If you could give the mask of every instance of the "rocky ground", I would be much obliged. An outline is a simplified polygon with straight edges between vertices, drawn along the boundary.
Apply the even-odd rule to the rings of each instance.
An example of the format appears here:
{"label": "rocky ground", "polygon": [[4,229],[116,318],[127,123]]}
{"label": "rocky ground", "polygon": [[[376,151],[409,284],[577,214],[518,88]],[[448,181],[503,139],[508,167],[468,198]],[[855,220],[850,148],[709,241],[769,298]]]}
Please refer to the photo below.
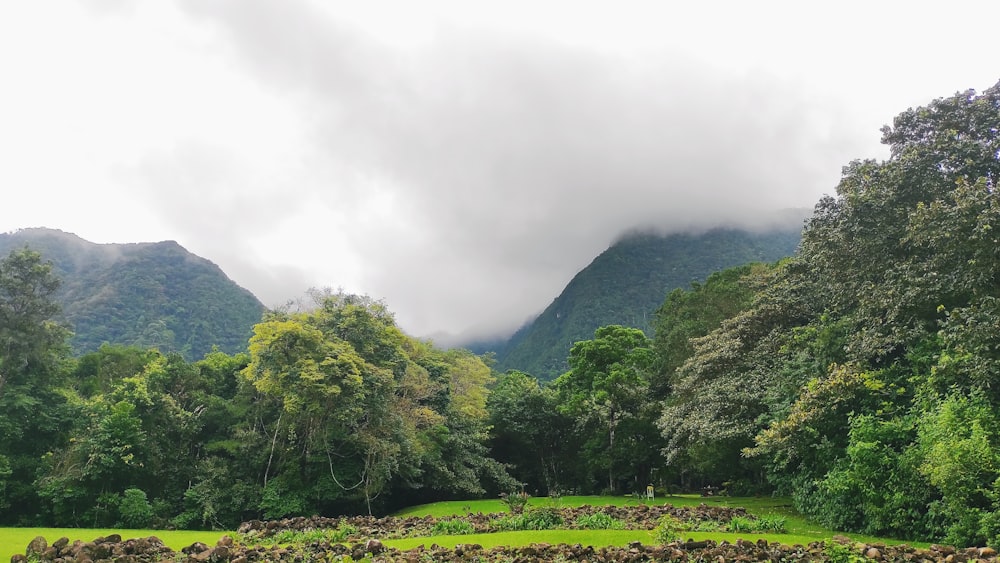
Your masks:
{"label": "rocky ground", "polygon": [[[528,546],[484,548],[476,543],[447,548],[434,544],[404,551],[384,546],[380,538],[427,535],[438,519],[430,517],[388,518],[357,517],[341,518],[312,517],[265,521],[251,521],[240,525],[238,537],[225,536],[214,546],[196,543],[176,553],[155,537],[124,540],[116,534],[86,542],[61,538],[50,544],[40,536],[29,544],[24,553],[11,557],[11,563],[34,562],[84,563],[223,562],[241,563],[258,562],[357,561],[388,562],[498,562],[523,563],[565,561],[594,563],[664,561],[716,562],[735,561],[817,561],[821,562],[888,561],[940,561],[952,563],[971,561],[997,561],[997,553],[990,548],[959,549],[935,545],[927,549],[879,544],[856,543],[845,537],[838,537],[829,542],[815,542],[805,546],[739,540],[734,543],[706,541],[647,545],[635,542],[626,547],[595,547],[563,544],[553,545],[541,543]],[[725,523],[735,516],[747,516],[745,510],[702,505],[697,507],[651,506],[640,505],[625,507],[584,507],[559,509],[567,528],[580,516],[602,512],[626,523],[626,527],[634,529],[652,529],[664,513],[689,522],[712,520]],[[319,541],[287,547],[250,545],[249,539],[259,540],[286,530],[302,531],[340,527],[345,522],[358,530],[346,544]],[[504,515],[469,514],[461,518],[472,523],[477,531],[488,531],[490,520]]]}
{"label": "rocky ground", "polygon": [[540,543],[522,547],[499,547],[486,549],[473,543],[446,549],[435,545],[407,550],[387,548],[377,539],[350,545],[332,544],[321,542],[291,548],[273,547],[239,547],[227,535],[214,546],[197,543],[177,553],[166,547],[155,537],[122,541],[120,537],[110,536],[89,542],[69,542],[65,537],[49,545],[42,537],[32,541],[25,554],[12,556],[11,563],[34,561],[92,563],[117,562],[143,563],[148,562],[228,562],[237,563],[260,562],[356,561],[416,563],[421,562],[463,562],[478,561],[524,563],[561,561],[597,563],[671,561],[702,562],[751,561],[880,561],[907,562],[939,561],[946,562],[997,561],[997,553],[989,548],[958,549],[942,546],[920,549],[910,547],[855,543],[843,537],[833,546],[819,542],[792,546],[761,540],[754,542],[739,540],[735,543],[706,541],[696,542],[676,542],[664,545],[650,546],[635,542],[625,547],[609,547],[595,548],[590,546]]}
{"label": "rocky ground", "polygon": [[[454,518],[416,517],[388,517],[378,518],[359,516],[342,518],[301,517],[267,521],[255,520],[243,523],[238,529],[238,533],[259,538],[265,538],[286,530],[305,531],[316,529],[330,529],[345,524],[357,529],[358,533],[351,537],[369,539],[377,539],[428,536],[437,522]],[[578,517],[601,512],[625,523],[625,528],[651,530],[655,528],[660,517],[668,513],[682,521],[695,523],[711,520],[725,524],[735,516],[748,516],[746,509],[703,505],[693,507],[679,507],[664,505],[641,505],[617,507],[613,506],[583,506],[576,508],[559,508],[559,514],[565,523],[560,528],[574,529]],[[472,524],[476,533],[487,533],[492,532],[491,521],[509,515],[505,513],[482,514],[474,513],[459,517]]]}

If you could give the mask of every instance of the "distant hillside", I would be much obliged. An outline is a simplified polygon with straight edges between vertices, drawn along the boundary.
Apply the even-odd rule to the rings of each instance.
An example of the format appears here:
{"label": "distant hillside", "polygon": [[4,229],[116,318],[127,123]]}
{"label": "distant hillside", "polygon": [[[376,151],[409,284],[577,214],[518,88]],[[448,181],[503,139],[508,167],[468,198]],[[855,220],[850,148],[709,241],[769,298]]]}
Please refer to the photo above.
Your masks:
{"label": "distant hillside", "polygon": [[635,234],[624,238],[602,253],[574,277],[559,296],[535,320],[518,330],[505,345],[490,348],[497,354],[497,370],[519,369],[544,380],[554,379],[567,369],[566,359],[573,342],[592,338],[598,326],[617,324],[643,329],[649,336],[653,312],[661,305],[669,292],[677,288],[688,288],[693,281],[703,282],[711,273],[730,267],[756,261],[771,262],[793,254],[800,240],[801,222],[795,227],[761,233],[729,229],[719,229],[696,235],[688,234],[659,235],[653,234]]}
{"label": "distant hillside", "polygon": [[259,322],[265,308],[257,298],[228,278],[218,266],[189,252],[173,241],[132,244],[94,244],[69,233],[48,229],[26,229],[0,235],[0,255],[5,256],[12,250],[27,246],[53,262],[56,275],[63,281],[58,297],[63,309],[63,315],[75,332],[71,344],[76,354],[95,350],[104,342],[145,347],[156,346],[162,351],[178,351],[190,360],[199,359],[215,345],[228,354],[244,350],[254,324]]}

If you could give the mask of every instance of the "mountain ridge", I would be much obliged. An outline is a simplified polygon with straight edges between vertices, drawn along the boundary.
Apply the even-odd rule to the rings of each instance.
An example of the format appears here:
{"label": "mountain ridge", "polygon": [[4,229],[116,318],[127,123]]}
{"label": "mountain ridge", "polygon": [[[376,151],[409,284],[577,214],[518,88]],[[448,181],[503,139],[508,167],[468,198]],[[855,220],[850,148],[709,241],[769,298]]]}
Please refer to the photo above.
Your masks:
{"label": "mountain ridge", "polygon": [[256,296],[229,278],[221,268],[209,260],[191,253],[174,240],[134,243],[92,243],[72,233],[50,228],[27,228],[0,234],[0,252],[4,257],[11,251],[27,246],[53,263],[55,275],[63,282],[56,296],[63,309],[63,316],[75,332],[70,344],[76,354],[96,350],[102,343],[156,347],[165,352],[178,352],[191,359],[198,359],[215,346],[229,354],[245,350],[253,325],[258,322],[266,309]]}
{"label": "mountain ridge", "polygon": [[625,233],[575,275],[550,305],[498,346],[499,340],[469,344],[469,348],[478,353],[493,352],[496,356],[496,369],[500,371],[515,369],[527,372],[543,380],[553,379],[567,369],[566,358],[573,342],[591,338],[596,328],[613,323],[642,329],[650,336],[653,313],[673,289],[690,287],[692,282],[702,282],[713,272],[751,262],[771,262],[795,253],[801,234],[801,222],[777,224],[769,230],[722,227],[691,233],[661,233],[651,230],[636,230]]}

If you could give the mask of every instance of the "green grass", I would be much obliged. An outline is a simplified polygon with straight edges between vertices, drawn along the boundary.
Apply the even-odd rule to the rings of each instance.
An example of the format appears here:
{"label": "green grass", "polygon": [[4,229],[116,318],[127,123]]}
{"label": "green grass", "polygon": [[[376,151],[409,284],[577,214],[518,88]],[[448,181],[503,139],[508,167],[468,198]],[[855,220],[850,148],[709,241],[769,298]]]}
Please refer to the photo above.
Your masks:
{"label": "green grass", "polygon": [[[779,513],[783,510],[790,510],[794,513],[789,499],[780,497],[703,497],[696,495],[675,495],[658,497],[652,500],[639,499],[631,496],[565,496],[555,500],[545,497],[530,497],[528,506],[544,506],[577,507],[585,505],[600,506],[634,506],[640,504],[660,505],[667,503],[677,506],[696,506],[702,503],[721,506],[742,507],[755,514],[762,513]],[[448,501],[415,506],[397,512],[394,516],[423,516],[428,515],[436,517],[463,515],[467,512],[475,513],[479,512],[486,513],[507,512],[507,508],[500,499],[487,499],[466,501]]]}
{"label": "green grass", "polygon": [[601,546],[622,546],[637,540],[647,544],[651,543],[652,537],[648,531],[640,530],[546,530],[544,531],[519,531],[451,536],[440,536],[383,540],[384,545],[406,550],[422,545],[429,547],[434,544],[444,547],[453,547],[459,544],[478,544],[488,548],[504,545],[511,546],[520,546],[543,542],[554,544],[562,543]]}
{"label": "green grass", "polygon": [[164,543],[175,551],[199,541],[203,542],[209,545],[213,545],[226,533],[219,531],[196,531],[142,530],[59,528],[0,528],[0,561],[9,561],[11,556],[18,553],[23,553],[27,545],[37,536],[44,536],[49,544],[64,536],[70,538],[71,543],[75,540],[89,541],[101,536],[106,536],[116,533],[121,535],[123,539],[155,536],[161,539]]}
{"label": "green grass", "polygon": [[[723,540],[732,542],[739,537],[755,540],[759,538],[790,544],[807,544],[814,541],[823,541],[835,535],[842,535],[861,542],[894,544],[907,543],[916,547],[928,547],[929,543],[908,541],[849,533],[828,529],[806,519],[794,509],[789,498],[781,497],[703,497],[699,495],[674,495],[658,497],[651,501],[625,496],[567,496],[554,501],[546,497],[532,497],[529,501],[529,506],[545,506],[576,507],[584,505],[601,506],[611,505],[624,506],[646,503],[660,505],[667,503],[677,506],[696,506],[703,503],[711,506],[742,507],[755,516],[774,515],[786,517],[786,534],[734,534],[726,532],[691,532],[683,534],[685,538]],[[460,516],[470,512],[494,513],[507,511],[506,506],[498,499],[441,502],[411,507],[399,512],[395,516]],[[553,543],[560,540],[554,540],[545,534],[560,532],[573,532],[568,530],[557,530],[540,532],[522,532],[526,534],[535,534],[536,539],[526,542],[537,541]],[[443,545],[443,537],[423,538],[413,545],[436,543]],[[645,531],[632,531],[637,534],[647,534],[646,539],[636,537],[625,541],[652,541]],[[465,539],[456,543],[483,543],[470,540],[471,536],[460,536]],[[594,545],[599,545],[596,540],[587,540]],[[627,529],[607,532],[628,532]]]}

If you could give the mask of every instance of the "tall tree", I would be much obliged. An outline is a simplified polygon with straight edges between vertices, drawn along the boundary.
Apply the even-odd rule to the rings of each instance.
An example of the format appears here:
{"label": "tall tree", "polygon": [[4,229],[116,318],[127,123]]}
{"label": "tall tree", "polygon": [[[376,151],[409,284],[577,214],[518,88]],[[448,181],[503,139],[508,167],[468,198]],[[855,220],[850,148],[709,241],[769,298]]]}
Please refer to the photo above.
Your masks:
{"label": "tall tree", "polygon": [[59,309],[52,296],[60,284],[53,273],[51,264],[43,262],[37,252],[25,248],[13,251],[0,262],[0,413],[0,489],[0,521],[9,523],[30,518],[32,507],[38,504],[36,491],[31,485],[43,453],[62,444],[74,413],[57,389],[60,363],[67,354],[66,340],[70,333],[54,320]]}
{"label": "tall tree", "polygon": [[617,431],[624,419],[640,415],[642,405],[648,402],[649,379],[654,360],[650,341],[641,330],[614,325],[597,328],[592,340],[578,342],[571,348],[568,359],[570,370],[558,378],[555,384],[561,395],[562,409],[582,423],[595,423],[602,427],[606,438],[605,446],[598,463],[605,467],[609,491],[617,491],[616,460],[621,459]]}

